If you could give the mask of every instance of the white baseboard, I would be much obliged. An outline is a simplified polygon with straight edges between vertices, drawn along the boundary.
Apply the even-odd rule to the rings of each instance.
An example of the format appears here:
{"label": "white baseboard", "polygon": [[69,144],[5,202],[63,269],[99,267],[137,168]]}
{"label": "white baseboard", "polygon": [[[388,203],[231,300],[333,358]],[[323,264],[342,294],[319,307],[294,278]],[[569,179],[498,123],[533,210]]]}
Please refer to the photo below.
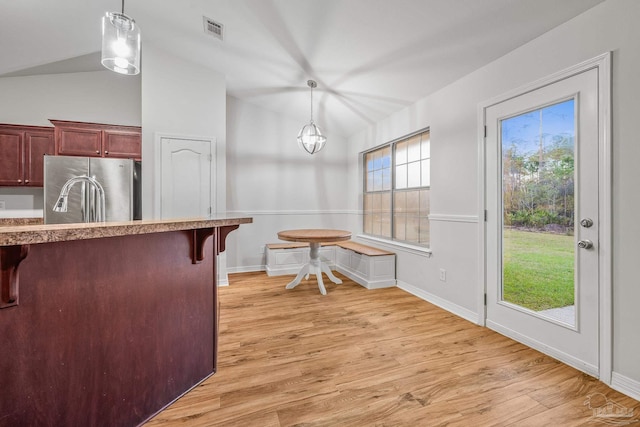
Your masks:
{"label": "white baseboard", "polygon": [[524,335],[504,326],[488,320],[486,326],[499,333],[515,340],[552,357],[568,365],[597,378],[599,377],[599,368],[591,364],[585,362],[559,350]]}
{"label": "white baseboard", "polygon": [[616,372],[613,372],[610,387],[636,400],[640,401],[640,381],[635,380],[627,377]]}
{"label": "white baseboard", "polygon": [[472,311],[425,291],[415,286],[397,279],[397,286],[401,289],[435,305],[446,310],[475,324],[477,324],[478,314]]}
{"label": "white baseboard", "polygon": [[300,264],[299,266],[280,268],[275,269],[268,266],[266,266],[265,270],[267,274],[269,277],[287,275],[295,275],[299,272],[303,265],[304,264]]}
{"label": "white baseboard", "polygon": [[230,267],[227,268],[227,274],[240,273],[257,272],[266,270],[265,265],[254,265],[252,266]]}

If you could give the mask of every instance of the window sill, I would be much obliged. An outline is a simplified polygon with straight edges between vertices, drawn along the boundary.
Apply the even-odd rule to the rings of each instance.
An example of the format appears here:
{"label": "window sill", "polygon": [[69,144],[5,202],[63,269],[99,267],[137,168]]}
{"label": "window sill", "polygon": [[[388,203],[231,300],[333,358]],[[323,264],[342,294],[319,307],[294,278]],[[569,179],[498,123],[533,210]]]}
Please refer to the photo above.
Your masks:
{"label": "window sill", "polygon": [[414,245],[371,236],[362,234],[358,234],[356,237],[360,239],[369,241],[377,243],[388,246],[389,250],[399,249],[399,250],[421,256],[431,257],[432,253],[431,249],[421,246]]}

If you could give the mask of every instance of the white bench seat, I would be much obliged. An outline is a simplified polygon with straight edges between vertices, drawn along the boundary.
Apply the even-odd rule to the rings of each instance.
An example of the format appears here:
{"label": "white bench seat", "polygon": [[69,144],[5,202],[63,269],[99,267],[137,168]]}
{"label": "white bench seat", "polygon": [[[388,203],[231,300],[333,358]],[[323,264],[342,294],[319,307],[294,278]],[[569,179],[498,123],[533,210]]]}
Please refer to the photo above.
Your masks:
{"label": "white bench seat", "polygon": [[[346,241],[330,244],[323,244],[320,250],[320,256],[331,269],[339,272],[368,289],[375,289],[396,286],[395,265],[395,253],[352,241]],[[307,243],[275,243],[266,245],[267,251],[267,260],[266,271],[269,276],[275,276],[291,274],[296,274],[309,257],[309,248]]]}

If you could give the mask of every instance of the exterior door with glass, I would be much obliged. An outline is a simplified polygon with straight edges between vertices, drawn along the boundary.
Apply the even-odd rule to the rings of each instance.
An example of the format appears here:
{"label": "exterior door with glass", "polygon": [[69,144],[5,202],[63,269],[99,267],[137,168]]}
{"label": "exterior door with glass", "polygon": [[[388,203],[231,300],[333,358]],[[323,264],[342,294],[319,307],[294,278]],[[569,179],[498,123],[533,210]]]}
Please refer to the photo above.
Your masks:
{"label": "exterior door with glass", "polygon": [[488,327],[524,343],[594,376],[599,376],[599,168],[598,69],[592,68],[500,102],[485,109],[486,136],[485,140],[486,254],[486,323]]}

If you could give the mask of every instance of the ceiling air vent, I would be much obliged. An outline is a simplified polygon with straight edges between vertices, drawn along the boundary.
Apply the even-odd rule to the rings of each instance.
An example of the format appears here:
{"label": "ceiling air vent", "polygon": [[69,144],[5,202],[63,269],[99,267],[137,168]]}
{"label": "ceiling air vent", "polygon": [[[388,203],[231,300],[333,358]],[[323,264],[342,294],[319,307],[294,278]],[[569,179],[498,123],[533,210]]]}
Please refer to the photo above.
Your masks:
{"label": "ceiling air vent", "polygon": [[205,33],[213,36],[223,41],[223,33],[224,25],[204,16],[203,17],[203,21],[204,29]]}

